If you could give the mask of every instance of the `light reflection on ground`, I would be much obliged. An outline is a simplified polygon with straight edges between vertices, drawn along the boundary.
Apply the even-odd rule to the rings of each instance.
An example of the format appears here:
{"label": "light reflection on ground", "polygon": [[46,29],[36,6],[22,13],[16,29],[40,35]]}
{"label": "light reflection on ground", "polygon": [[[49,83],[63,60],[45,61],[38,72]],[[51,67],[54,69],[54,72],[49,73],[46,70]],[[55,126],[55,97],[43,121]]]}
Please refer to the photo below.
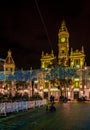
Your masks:
{"label": "light reflection on ground", "polygon": [[55,104],[56,108],[56,112],[46,112],[44,107],[43,109],[42,107],[38,109],[38,108],[34,110],[30,110],[26,112],[21,112],[17,114],[10,114],[12,115],[5,117],[7,118],[1,118],[0,121],[0,130],[90,130],[90,103],[83,103],[73,102],[70,102],[66,103],[59,103]]}

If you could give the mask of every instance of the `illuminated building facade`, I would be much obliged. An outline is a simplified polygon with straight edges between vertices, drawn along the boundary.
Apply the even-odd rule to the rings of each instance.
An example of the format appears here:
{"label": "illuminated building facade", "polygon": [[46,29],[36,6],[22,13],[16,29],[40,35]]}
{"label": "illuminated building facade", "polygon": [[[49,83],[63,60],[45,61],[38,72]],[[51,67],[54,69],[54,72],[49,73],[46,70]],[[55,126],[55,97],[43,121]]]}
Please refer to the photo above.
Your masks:
{"label": "illuminated building facade", "polygon": [[[68,67],[69,68],[71,69],[73,68],[78,71],[76,71],[76,72],[78,76],[72,76],[72,82],[71,84],[63,84],[66,85],[66,87],[62,87],[62,92],[64,92],[64,96],[65,95],[69,98],[75,99],[83,95],[85,95],[85,86],[87,86],[86,83],[85,74],[86,76],[85,63],[85,55],[83,45],[81,49],[81,50],[76,49],[75,51],[74,49],[74,52],[72,47],[70,51],[69,37],[69,33],[67,28],[66,25],[65,21],[63,20],[60,27],[58,34],[58,48],[57,65],[60,67],[64,67],[66,71]],[[47,67],[48,69],[49,65],[49,64],[46,66],[44,65],[48,63],[46,62],[49,61],[51,62],[47,62],[53,65],[52,60],[50,61],[48,56],[46,57],[45,57],[44,52],[41,58],[41,68],[45,68]],[[68,73],[66,76],[64,73],[64,76],[65,82],[69,83],[68,82]],[[45,60],[44,61],[44,57],[46,58]],[[89,97],[90,99],[90,96],[88,96]],[[68,88],[67,86],[68,85]],[[88,91],[89,93],[89,90]]]}
{"label": "illuminated building facade", "polygon": [[[80,51],[78,49],[74,51],[73,51],[72,47],[70,52],[69,49],[70,51],[69,44],[69,33],[67,28],[66,25],[65,21],[62,21],[61,26],[58,33],[58,56],[57,60],[58,59],[57,63],[59,66],[63,66],[67,67],[67,66],[72,68],[75,67],[81,68],[84,67],[85,63],[85,55],[83,45]],[[41,59],[41,68],[47,68],[51,65],[53,65],[53,60],[57,58],[54,56],[53,50],[51,54],[48,54],[47,52],[45,55],[43,51],[42,53],[40,61]]]}
{"label": "illuminated building facade", "polygon": [[72,47],[71,49],[70,56],[70,67],[72,67],[83,68],[85,64],[84,65],[85,61],[85,57],[84,50],[83,45],[81,51],[77,50],[73,51]]}
{"label": "illuminated building facade", "polygon": [[[33,95],[31,94],[39,93],[43,98],[45,94],[50,98],[50,95],[54,95],[56,100],[58,100],[61,94],[62,95],[67,97],[70,99],[76,99],[79,97],[83,96],[87,96],[88,99],[90,99],[90,67],[85,66],[85,55],[83,45],[80,51],[78,50],[73,51],[73,49],[70,50],[69,45],[69,34],[65,21],[62,21],[61,26],[58,33],[58,54],[57,59],[52,49],[51,54],[46,53],[42,52],[41,59],[41,68],[36,70],[15,70],[15,63],[12,57],[11,52],[9,49],[8,54],[4,62],[3,68],[4,66],[4,71],[0,71],[0,80],[3,84],[1,85],[0,92],[4,93],[3,94],[7,92],[8,93],[5,88],[7,87],[10,92],[12,92],[12,95],[16,95],[15,94],[16,90],[23,95],[24,93],[28,93],[29,97]],[[6,82],[4,81],[9,81],[10,84],[6,85]],[[19,84],[17,88],[17,85],[20,81],[21,85]]]}
{"label": "illuminated building facade", "polygon": [[43,51],[42,50],[41,61],[41,68],[45,68],[52,67],[56,60],[56,56],[55,58],[54,54],[52,49],[51,54],[46,53],[45,55]]}

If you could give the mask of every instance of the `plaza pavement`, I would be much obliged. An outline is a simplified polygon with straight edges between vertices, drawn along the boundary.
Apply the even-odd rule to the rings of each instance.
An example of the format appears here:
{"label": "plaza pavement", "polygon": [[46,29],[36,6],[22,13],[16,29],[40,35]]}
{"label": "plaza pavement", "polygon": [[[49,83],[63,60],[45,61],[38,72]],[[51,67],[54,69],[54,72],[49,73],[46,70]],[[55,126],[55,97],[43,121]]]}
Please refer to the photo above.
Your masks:
{"label": "plaza pavement", "polygon": [[56,109],[56,111],[54,112],[46,112],[45,107],[36,108],[34,109],[30,109],[30,110],[17,113],[15,113],[8,115],[5,117],[0,117],[0,130],[90,130],[90,103],[88,102],[70,102],[66,103],[55,103]]}

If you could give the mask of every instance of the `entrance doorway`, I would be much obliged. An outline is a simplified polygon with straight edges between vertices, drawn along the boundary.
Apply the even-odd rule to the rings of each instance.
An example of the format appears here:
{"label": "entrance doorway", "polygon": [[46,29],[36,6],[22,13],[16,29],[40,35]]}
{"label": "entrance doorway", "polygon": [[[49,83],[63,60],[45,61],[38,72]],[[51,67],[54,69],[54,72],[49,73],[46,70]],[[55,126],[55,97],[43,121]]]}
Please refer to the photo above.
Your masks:
{"label": "entrance doorway", "polygon": [[48,98],[48,92],[44,92],[44,98]]}
{"label": "entrance doorway", "polygon": [[78,99],[79,97],[79,92],[74,92],[74,99]]}

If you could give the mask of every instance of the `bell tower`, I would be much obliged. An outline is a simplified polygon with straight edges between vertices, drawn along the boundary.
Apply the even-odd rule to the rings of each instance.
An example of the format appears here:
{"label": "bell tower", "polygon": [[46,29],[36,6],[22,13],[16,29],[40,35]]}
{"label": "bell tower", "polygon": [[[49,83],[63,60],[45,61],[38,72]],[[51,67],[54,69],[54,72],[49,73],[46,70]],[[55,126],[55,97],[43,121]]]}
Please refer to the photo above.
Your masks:
{"label": "bell tower", "polygon": [[66,65],[68,65],[69,55],[69,33],[67,29],[65,21],[63,20],[61,24],[61,26],[58,33],[58,65],[68,66]]}

